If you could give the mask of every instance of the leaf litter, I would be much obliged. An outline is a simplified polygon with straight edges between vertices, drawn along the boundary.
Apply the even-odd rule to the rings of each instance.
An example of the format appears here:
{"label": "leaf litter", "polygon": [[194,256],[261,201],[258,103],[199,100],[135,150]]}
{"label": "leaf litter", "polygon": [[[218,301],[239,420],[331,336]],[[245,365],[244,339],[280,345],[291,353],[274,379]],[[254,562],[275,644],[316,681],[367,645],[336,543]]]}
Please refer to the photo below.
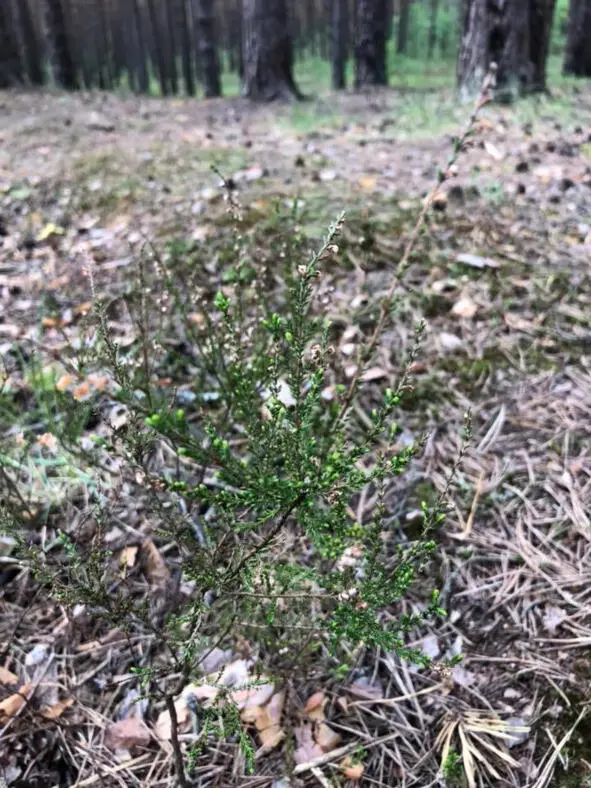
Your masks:
{"label": "leaf litter", "polygon": [[[314,734],[314,725],[324,724],[367,753],[363,765],[368,777],[383,773],[389,785],[418,770],[419,785],[434,780],[441,763],[433,754],[434,739],[449,733],[471,779],[493,786],[508,778],[515,785],[549,785],[563,747],[575,743],[576,722],[566,726],[554,699],[557,693],[563,705],[588,701],[580,655],[591,641],[591,624],[585,598],[588,532],[583,515],[591,503],[588,476],[590,382],[586,354],[590,292],[588,273],[588,228],[579,228],[573,217],[589,215],[584,146],[568,131],[573,156],[563,156],[553,123],[537,122],[534,142],[548,152],[538,167],[529,139],[509,110],[495,109],[482,125],[487,163],[477,176],[480,195],[472,205],[467,190],[483,155],[476,145],[468,151],[456,185],[463,189],[463,205],[444,194],[421,251],[429,266],[430,326],[424,349],[428,371],[420,373],[426,387],[431,376],[448,396],[435,406],[432,393],[415,391],[439,427],[416,471],[442,490],[466,407],[474,408],[477,452],[467,456],[452,494],[455,505],[442,538],[440,569],[449,585],[449,608],[460,616],[444,621],[432,634],[447,652],[459,630],[463,636],[463,661],[449,677],[433,668],[414,673],[404,662],[385,654],[363,656],[384,693],[363,699],[339,687],[334,719],[298,719],[302,743],[321,758],[339,752],[339,747],[325,753]],[[98,286],[122,294],[128,238],[141,226],[143,236],[157,237],[159,228],[148,216],[152,191],[142,190],[135,215],[120,201],[113,218],[92,210],[78,222],[82,232],[62,224],[52,203],[41,199],[39,184],[12,177],[6,193],[9,233],[0,253],[1,297],[6,317],[0,332],[12,343],[30,334],[42,282],[62,299],[56,314],[49,315],[43,330],[46,348],[57,348],[80,330],[76,307],[88,302],[88,281],[70,265],[82,251],[96,261]],[[109,677],[126,671],[123,633],[87,630],[84,639],[55,659],[60,690],[55,698],[55,671],[48,666],[45,683],[33,664],[25,682],[25,656],[39,644],[39,632],[60,631],[64,615],[35,603],[24,620],[12,600],[2,614],[2,627],[16,632],[14,658],[5,665],[18,680],[0,684],[3,719],[27,750],[38,687],[67,720],[79,720],[91,731],[97,727],[97,686],[109,687]],[[352,130],[332,132],[339,178],[327,177],[320,187],[341,207],[344,179],[362,189],[367,202],[390,196],[405,182],[419,199],[423,176],[410,179],[404,146],[372,145],[370,162]],[[371,302],[381,294],[401,229],[377,229],[369,255],[356,245],[365,233],[352,240],[352,254],[365,263],[354,272],[334,271],[334,309],[346,325],[371,315]],[[262,733],[291,736],[282,689],[247,709],[254,722],[244,722],[264,748]],[[121,547],[124,567],[132,572],[139,563],[149,584],[166,586],[170,572],[155,541],[146,535],[136,551]],[[6,132],[23,171],[43,171],[48,183],[62,171],[50,155],[39,168],[34,145],[21,151],[15,138],[19,120],[29,112],[27,98],[17,94]],[[396,321],[387,352],[379,356],[376,383],[392,374],[392,357],[405,352],[412,340],[410,327],[424,315],[420,303],[410,298],[404,320]],[[240,184],[255,202],[277,179],[263,134],[255,142],[252,165],[270,173]],[[391,488],[384,501],[394,529],[413,526],[405,515],[417,509],[412,490]],[[549,744],[526,733],[530,717],[524,713],[536,697],[554,732]],[[171,766],[155,747],[151,765],[122,766],[121,778],[132,784]],[[137,141],[118,114],[115,148],[123,161],[134,161]],[[191,731],[190,694],[211,692],[199,682],[175,701],[183,732]],[[86,401],[108,389],[71,376],[62,386]],[[462,541],[455,539],[466,504],[482,480],[482,497]],[[77,97],[42,107],[40,117],[77,112]],[[49,150],[60,151],[60,139],[46,122],[37,134]],[[74,664],[88,705],[74,703],[73,675],[62,668]],[[440,158],[440,142],[420,146],[420,156],[430,165]],[[26,216],[35,246],[28,260],[20,247]],[[409,284],[420,292],[426,275],[418,261],[409,272]],[[211,758],[199,761],[203,774],[230,784],[231,776],[219,777]],[[187,161],[188,144],[173,134],[175,160]],[[77,754],[78,780],[94,779],[87,761]],[[448,260],[472,254],[461,273],[446,270]],[[168,124],[166,105],[153,100],[158,125]],[[174,188],[184,195],[188,178],[169,172]],[[526,161],[528,168],[509,176],[499,168]],[[260,764],[263,771],[282,750],[280,741]],[[208,208],[218,210],[219,189],[210,188]],[[367,495],[359,515],[370,520],[372,495]],[[107,172],[91,195],[98,196],[110,186]],[[408,426],[418,433],[424,425],[408,411]],[[98,746],[92,752],[102,768],[111,768]],[[370,169],[381,152],[388,158],[388,167]],[[167,206],[160,202],[152,214],[164,223]],[[306,137],[290,141],[308,158]],[[146,724],[153,731],[161,709],[156,706]],[[507,186],[502,202],[494,185],[500,177]],[[50,224],[65,229],[37,241]],[[188,209],[195,201],[193,182],[185,195]],[[9,291],[16,280],[24,295],[15,298]],[[231,763],[232,743],[219,744]],[[502,274],[493,267],[474,258],[500,262]],[[128,327],[123,329],[130,347],[136,340]],[[243,714],[252,696],[243,688]],[[147,633],[135,633],[142,643],[150,643]],[[565,467],[573,475],[565,488]]]}

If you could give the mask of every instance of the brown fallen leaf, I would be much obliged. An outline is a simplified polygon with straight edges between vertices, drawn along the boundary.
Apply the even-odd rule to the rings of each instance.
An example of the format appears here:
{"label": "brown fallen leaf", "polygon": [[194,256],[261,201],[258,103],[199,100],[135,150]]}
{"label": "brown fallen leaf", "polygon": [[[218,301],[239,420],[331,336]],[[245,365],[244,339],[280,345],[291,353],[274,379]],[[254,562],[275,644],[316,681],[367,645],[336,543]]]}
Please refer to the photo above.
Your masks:
{"label": "brown fallen leaf", "polygon": [[76,380],[72,374],[66,373],[60,377],[56,384],[56,389],[61,392],[72,389],[76,385]]}
{"label": "brown fallen leaf", "polygon": [[[264,684],[258,684],[250,688],[240,689],[232,693],[231,697],[233,701],[239,709],[255,709],[267,703],[273,694],[274,690],[274,685],[269,682]],[[266,678],[262,676],[257,680],[262,681]]]}
{"label": "brown fallen leaf", "polygon": [[255,724],[261,745],[267,751],[276,747],[282,742],[285,737],[285,732],[281,727],[281,719],[285,698],[285,692],[278,692],[272,696],[269,702],[264,706],[258,708],[259,714],[255,720]]}
{"label": "brown fallen leaf", "polygon": [[4,667],[0,665],[0,683],[4,685],[12,685],[18,683],[18,676],[11,671]]}
{"label": "brown fallen leaf", "polygon": [[151,538],[146,538],[142,544],[141,549],[142,565],[146,576],[150,583],[162,586],[170,579],[170,573],[158,549]]}
{"label": "brown fallen leaf", "polygon": [[505,324],[511,329],[525,333],[532,333],[536,327],[529,321],[519,315],[508,313],[503,315]]}
{"label": "brown fallen leaf", "polygon": [[192,312],[187,315],[187,321],[195,325],[201,326],[205,325],[205,318],[202,313]]}
{"label": "brown fallen leaf", "polygon": [[74,697],[69,697],[50,706],[45,706],[39,709],[40,715],[47,719],[56,719],[60,717],[66,709],[73,705],[75,701]]}
{"label": "brown fallen leaf", "polygon": [[454,316],[467,319],[470,319],[474,317],[478,309],[477,304],[467,295],[463,295],[452,307],[451,311]]}
{"label": "brown fallen leaf", "polygon": [[137,716],[132,716],[110,724],[106,727],[105,734],[105,744],[110,750],[129,749],[136,746],[146,746],[150,743],[151,737],[150,730],[141,718]]}
{"label": "brown fallen leaf", "polygon": [[379,367],[371,367],[365,371],[361,377],[361,381],[368,382],[382,379],[387,377],[387,373],[383,368]]}
{"label": "brown fallen leaf", "polygon": [[321,747],[314,741],[312,726],[311,724],[302,724],[294,729],[294,734],[298,745],[294,752],[294,759],[297,764],[305,763],[325,754]]}
{"label": "brown fallen leaf", "polygon": [[28,694],[31,688],[31,683],[27,682],[19,688],[19,691],[9,696],[0,703],[0,718],[10,719],[16,715],[20,711],[21,707],[25,705],[27,701]]}
{"label": "brown fallen leaf", "polygon": [[366,678],[361,677],[348,686],[350,694],[365,699],[380,699],[384,697],[383,689],[380,684],[376,682],[372,682]]}
{"label": "brown fallen leaf", "polygon": [[[172,722],[170,714],[166,708],[159,715],[153,729],[154,734],[160,739],[164,741],[170,741],[172,737]],[[179,732],[184,732],[189,729],[190,719],[190,711],[182,695],[174,703],[177,719],[177,728]]]}
{"label": "brown fallen leaf", "polygon": [[314,737],[317,744],[325,753],[335,749],[341,740],[340,734],[335,731],[325,722],[320,722],[314,732]]}
{"label": "brown fallen leaf", "polygon": [[304,711],[308,718],[315,721],[325,721],[324,706],[326,705],[327,699],[325,695],[322,691],[318,691],[308,698],[304,707]]}
{"label": "brown fallen leaf", "polygon": [[119,558],[119,563],[121,567],[125,569],[129,569],[133,568],[136,562],[138,552],[139,548],[137,545],[129,545],[124,548],[121,552]]}
{"label": "brown fallen leaf", "polygon": [[350,756],[347,756],[339,765],[342,772],[346,779],[356,782],[360,780],[364,773],[364,765],[358,762],[354,762]]}

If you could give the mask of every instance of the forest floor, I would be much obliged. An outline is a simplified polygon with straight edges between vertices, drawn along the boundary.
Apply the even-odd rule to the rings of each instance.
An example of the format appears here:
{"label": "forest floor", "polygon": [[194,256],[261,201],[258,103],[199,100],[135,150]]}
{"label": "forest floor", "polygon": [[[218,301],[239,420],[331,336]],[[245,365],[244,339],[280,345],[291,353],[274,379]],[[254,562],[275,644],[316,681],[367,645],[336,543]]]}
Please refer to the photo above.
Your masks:
{"label": "forest floor", "polygon": [[[462,665],[442,677],[382,653],[360,655],[355,674],[338,681],[317,667],[314,685],[293,678],[294,717],[312,692],[321,689],[327,697],[326,718],[345,744],[356,744],[365,769],[361,786],[454,785],[439,772],[442,740],[447,730],[464,768],[474,761],[479,785],[591,786],[591,718],[584,719],[591,700],[591,456],[591,87],[583,86],[509,107],[489,106],[422,233],[406,281],[408,300],[377,353],[376,387],[394,378],[419,318],[427,321],[426,337],[402,420],[407,437],[429,430],[426,451],[396,506],[401,528],[411,529],[419,502],[437,495],[456,456],[465,412],[472,409],[475,440],[456,477],[433,577],[451,614],[414,642],[435,659],[462,652]],[[212,259],[211,276],[216,279],[216,242],[228,227],[227,207],[215,168],[234,183],[252,233],[277,207],[288,214],[294,202],[300,224],[314,243],[343,209],[347,214],[340,254],[328,274],[334,288],[331,310],[339,326],[355,325],[386,290],[424,196],[451,151],[450,135],[464,128],[470,111],[447,93],[390,92],[329,97],[292,107],[252,107],[238,99],[207,102],[50,94],[0,93],[0,350],[17,407],[28,401],[19,353],[27,357],[34,346],[48,363],[73,343],[92,297],[87,269],[94,260],[96,289],[112,302],[124,297],[136,270],[133,261],[147,240],[170,255]],[[0,542],[0,643],[7,643],[0,675],[0,773],[13,786],[173,786],[173,762],[169,742],[149,739],[118,753],[105,745],[105,731],[139,690],[119,646],[122,638],[97,621],[78,625],[75,614],[30,591],[33,581],[11,561],[10,539]],[[245,776],[235,741],[220,741],[198,759],[195,786],[349,785],[329,751],[323,762],[293,777],[290,744],[256,759],[255,775]],[[33,691],[18,709],[1,701],[15,697],[10,671],[23,686],[40,660],[59,688],[52,719],[40,713]],[[128,526],[116,536],[149,537],[153,528],[136,501],[119,501]],[[268,268],[273,266],[273,249],[259,232],[256,255]],[[505,742],[490,734],[498,717],[515,728]],[[0,417],[3,450],[20,430]],[[122,337],[129,333],[124,310],[114,310],[113,323]],[[351,341],[344,335],[336,355],[346,365]],[[142,707],[150,728],[160,709]],[[74,509],[65,506],[61,528],[66,530]],[[166,561],[167,543],[153,537]],[[52,430],[40,417],[39,433]]]}

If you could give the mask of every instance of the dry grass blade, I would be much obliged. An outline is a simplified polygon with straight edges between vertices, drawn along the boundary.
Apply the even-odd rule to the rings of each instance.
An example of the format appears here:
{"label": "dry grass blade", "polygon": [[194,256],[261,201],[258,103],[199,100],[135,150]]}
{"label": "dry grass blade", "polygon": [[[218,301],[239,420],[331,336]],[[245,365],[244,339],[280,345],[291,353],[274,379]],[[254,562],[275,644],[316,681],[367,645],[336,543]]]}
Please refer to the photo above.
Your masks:
{"label": "dry grass blade", "polygon": [[520,764],[505,751],[491,742],[488,737],[511,741],[511,733],[526,732],[530,729],[526,726],[513,727],[506,722],[487,713],[480,713],[472,711],[466,711],[457,716],[445,719],[441,730],[437,737],[435,746],[441,748],[440,771],[444,775],[452,749],[454,735],[457,731],[460,745],[460,752],[469,788],[475,788],[479,781],[478,768],[482,767],[485,773],[496,780],[503,780],[502,776],[491,759],[491,755],[507,767],[518,769]]}
{"label": "dry grass blade", "polygon": [[553,776],[556,763],[560,757],[562,751],[573,735],[576,729],[587,714],[588,710],[586,707],[580,713],[576,720],[557,745],[553,746],[552,751],[542,771],[531,788],[546,788],[550,785],[550,781]]}

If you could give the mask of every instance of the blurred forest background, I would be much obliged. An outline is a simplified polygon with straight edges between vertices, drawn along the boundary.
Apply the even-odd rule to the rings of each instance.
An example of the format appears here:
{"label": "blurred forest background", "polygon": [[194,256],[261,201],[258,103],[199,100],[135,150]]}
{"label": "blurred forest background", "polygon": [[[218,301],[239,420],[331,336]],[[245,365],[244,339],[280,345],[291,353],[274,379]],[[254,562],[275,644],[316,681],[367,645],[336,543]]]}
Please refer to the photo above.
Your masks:
{"label": "blurred forest background", "polygon": [[499,60],[501,71],[531,87],[545,88],[545,60],[550,54],[552,71],[591,76],[591,57],[587,43],[591,32],[591,4],[584,0],[551,0],[517,3],[486,3],[479,0],[307,0],[293,4],[283,0],[120,0],[94,0],[90,3],[77,0],[0,0],[0,86],[54,84],[67,89],[128,90],[143,94],[229,96],[242,92],[254,98],[273,98],[335,88],[381,84],[440,87],[453,84],[455,71],[461,85],[469,84],[482,59]]}

